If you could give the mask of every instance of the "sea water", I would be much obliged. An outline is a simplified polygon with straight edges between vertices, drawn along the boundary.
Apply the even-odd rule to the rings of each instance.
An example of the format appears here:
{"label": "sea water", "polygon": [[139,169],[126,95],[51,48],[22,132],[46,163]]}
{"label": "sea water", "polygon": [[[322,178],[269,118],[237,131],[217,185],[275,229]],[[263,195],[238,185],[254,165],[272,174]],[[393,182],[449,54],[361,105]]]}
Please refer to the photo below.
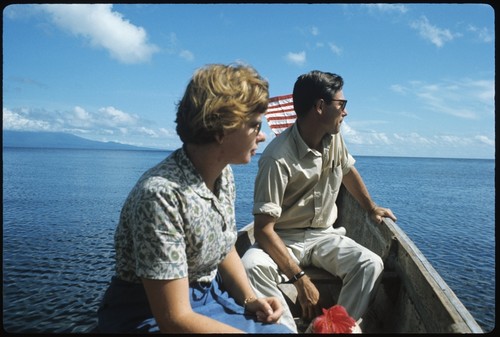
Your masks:
{"label": "sea water", "polygon": [[[99,301],[113,274],[114,263],[113,236],[122,205],[130,190],[143,172],[166,157],[170,152],[3,148],[3,328],[9,333],[70,333],[89,332],[96,324],[96,312]],[[358,156],[356,164],[374,200],[382,206],[390,207],[398,218],[398,224],[414,242],[468,309],[485,331],[491,331],[495,325],[495,160],[374,157]],[[237,192],[236,212],[238,229],[252,221],[253,182],[257,169],[258,154],[249,165],[233,165]]]}

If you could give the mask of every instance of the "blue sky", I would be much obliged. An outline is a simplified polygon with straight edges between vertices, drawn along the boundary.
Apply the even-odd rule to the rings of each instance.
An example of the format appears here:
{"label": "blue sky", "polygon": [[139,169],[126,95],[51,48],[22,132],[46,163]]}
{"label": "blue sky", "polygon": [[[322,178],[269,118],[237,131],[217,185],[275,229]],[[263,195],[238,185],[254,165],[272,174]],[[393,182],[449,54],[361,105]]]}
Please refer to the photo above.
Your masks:
{"label": "blue sky", "polygon": [[[486,4],[193,4],[144,4],[84,5],[10,5],[3,9],[3,130],[63,131],[93,140],[110,141],[171,150],[181,145],[175,130],[175,109],[194,70],[208,63],[230,63],[238,61],[252,65],[269,81],[271,97],[291,93],[296,77],[315,69],[338,73],[345,79],[344,92],[349,113],[341,129],[352,155],[476,158],[495,158],[495,44],[494,9]],[[266,123],[263,128],[268,138],[259,151],[274,137]]]}

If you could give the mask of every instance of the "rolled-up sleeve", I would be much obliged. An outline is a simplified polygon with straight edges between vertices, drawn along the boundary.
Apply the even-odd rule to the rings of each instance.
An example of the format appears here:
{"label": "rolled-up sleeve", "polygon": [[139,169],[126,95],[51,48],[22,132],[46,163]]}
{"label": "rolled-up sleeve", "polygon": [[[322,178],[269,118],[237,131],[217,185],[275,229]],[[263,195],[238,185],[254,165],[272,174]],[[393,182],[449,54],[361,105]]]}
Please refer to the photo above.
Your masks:
{"label": "rolled-up sleeve", "polygon": [[268,157],[262,157],[259,162],[259,170],[255,182],[253,215],[262,214],[270,215],[275,218],[279,218],[281,216],[284,193],[288,182],[289,173],[285,166],[275,159]]}

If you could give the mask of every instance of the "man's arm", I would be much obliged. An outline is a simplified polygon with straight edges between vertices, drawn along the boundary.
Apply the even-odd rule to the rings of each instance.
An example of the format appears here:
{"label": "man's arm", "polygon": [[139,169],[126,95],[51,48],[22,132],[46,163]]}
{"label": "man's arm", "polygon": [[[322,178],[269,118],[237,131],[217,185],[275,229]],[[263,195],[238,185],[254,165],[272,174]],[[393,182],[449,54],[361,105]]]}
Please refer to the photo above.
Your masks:
{"label": "man's arm", "polygon": [[350,171],[343,178],[343,183],[346,188],[360,204],[362,208],[369,212],[371,217],[378,223],[382,222],[382,217],[389,217],[394,221],[398,220],[394,215],[390,209],[385,208],[377,206],[375,202],[371,198],[368,191],[366,186],[363,181],[361,176],[355,167],[352,167]]}
{"label": "man's arm", "polygon": [[[275,220],[272,216],[262,214],[255,215],[254,228],[254,232],[255,238],[259,245],[275,262],[283,273],[290,279],[295,275],[302,271],[300,267],[290,255],[284,243],[274,230]],[[303,315],[306,318],[311,319],[320,314],[320,309],[317,304],[319,299],[319,292],[306,274],[293,284],[297,287],[299,303],[301,304]]]}

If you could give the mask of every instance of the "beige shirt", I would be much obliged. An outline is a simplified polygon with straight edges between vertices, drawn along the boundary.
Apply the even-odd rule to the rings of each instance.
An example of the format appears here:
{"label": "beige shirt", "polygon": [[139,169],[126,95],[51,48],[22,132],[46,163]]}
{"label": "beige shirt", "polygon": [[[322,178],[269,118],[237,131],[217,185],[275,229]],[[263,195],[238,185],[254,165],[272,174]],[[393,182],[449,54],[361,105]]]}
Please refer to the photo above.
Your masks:
{"label": "beige shirt", "polygon": [[323,140],[323,149],[322,153],[308,147],[299,134],[297,125],[295,124],[273,140],[266,148],[259,161],[259,168],[255,184],[253,214],[267,214],[277,219],[274,229],[309,228],[325,228],[331,226],[337,218],[338,213],[336,203],[343,176],[348,173],[355,163],[354,159],[348,152],[340,133],[326,136]]}

